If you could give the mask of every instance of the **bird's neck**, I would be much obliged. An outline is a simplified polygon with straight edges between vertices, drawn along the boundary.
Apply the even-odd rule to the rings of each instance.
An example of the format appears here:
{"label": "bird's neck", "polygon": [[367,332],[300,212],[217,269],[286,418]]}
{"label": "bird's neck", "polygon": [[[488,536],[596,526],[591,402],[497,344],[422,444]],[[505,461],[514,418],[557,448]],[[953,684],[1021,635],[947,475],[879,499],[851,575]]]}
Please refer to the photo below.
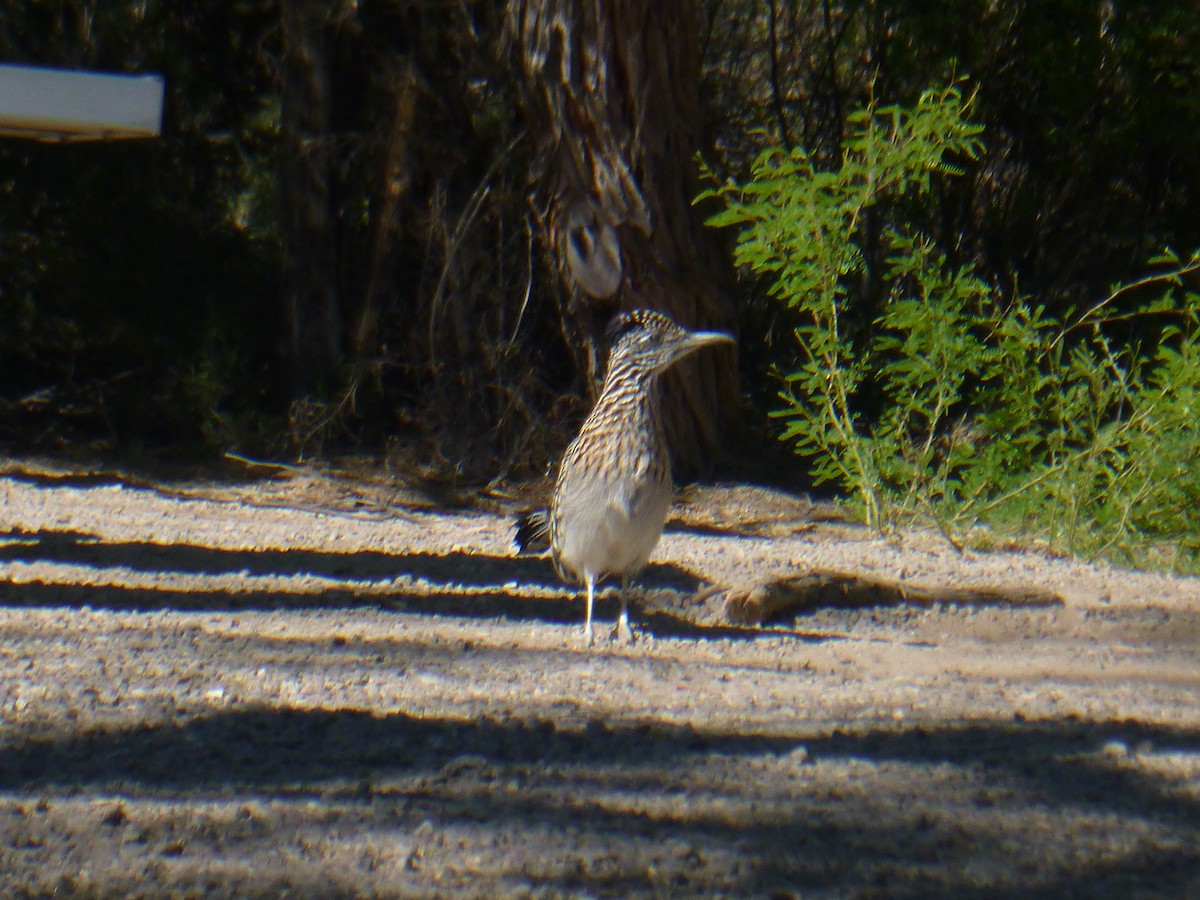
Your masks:
{"label": "bird's neck", "polygon": [[659,390],[658,372],[622,363],[618,363],[607,371],[599,403],[606,400],[623,404],[635,402],[649,409],[657,405]]}
{"label": "bird's neck", "polygon": [[626,427],[651,439],[661,440],[662,430],[661,417],[660,380],[657,372],[638,367],[618,364],[607,372],[603,388],[596,408],[605,418],[619,417]]}

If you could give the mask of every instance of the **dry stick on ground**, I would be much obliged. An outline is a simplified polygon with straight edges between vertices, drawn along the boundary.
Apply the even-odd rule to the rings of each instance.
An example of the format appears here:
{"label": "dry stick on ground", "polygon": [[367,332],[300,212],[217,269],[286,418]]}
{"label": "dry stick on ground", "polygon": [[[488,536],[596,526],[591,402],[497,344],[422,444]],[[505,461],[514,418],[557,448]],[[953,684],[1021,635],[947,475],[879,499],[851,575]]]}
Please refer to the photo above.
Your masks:
{"label": "dry stick on ground", "polygon": [[824,607],[859,607],[901,605],[928,607],[938,603],[966,606],[1032,607],[1062,606],[1064,601],[1058,595],[1034,587],[960,588],[929,586],[876,579],[849,573],[826,571],[815,571],[748,586],[735,586],[725,589],[724,617],[732,624],[760,624],[787,614],[792,615]]}

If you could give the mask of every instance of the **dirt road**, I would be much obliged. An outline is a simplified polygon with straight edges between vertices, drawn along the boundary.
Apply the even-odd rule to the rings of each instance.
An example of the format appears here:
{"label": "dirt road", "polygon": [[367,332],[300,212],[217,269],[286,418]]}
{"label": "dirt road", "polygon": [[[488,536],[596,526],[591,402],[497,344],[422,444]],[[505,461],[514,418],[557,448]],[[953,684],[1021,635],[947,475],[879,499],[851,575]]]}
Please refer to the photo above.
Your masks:
{"label": "dirt road", "polygon": [[[240,485],[149,486],[114,477],[28,471],[11,462],[0,480],[0,894],[7,896],[317,895],[332,896],[1200,896],[1200,583],[1012,553],[961,555],[929,535],[888,543],[833,521],[803,501],[753,487],[694,490],[677,507],[634,610],[642,632],[636,645],[581,644],[581,605],[544,560],[512,557],[509,523],[499,513],[439,510],[402,495],[387,500],[318,478]],[[730,597],[817,576],[826,588],[762,628],[722,621]],[[598,605],[601,624],[616,614],[611,598]]]}

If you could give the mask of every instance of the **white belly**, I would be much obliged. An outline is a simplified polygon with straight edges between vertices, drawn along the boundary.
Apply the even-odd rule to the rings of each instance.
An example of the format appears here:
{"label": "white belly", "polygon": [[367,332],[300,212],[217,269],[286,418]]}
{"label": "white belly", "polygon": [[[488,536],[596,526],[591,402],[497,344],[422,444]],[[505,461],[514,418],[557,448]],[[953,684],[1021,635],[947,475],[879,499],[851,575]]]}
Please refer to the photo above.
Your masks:
{"label": "white belly", "polygon": [[559,566],[583,582],[589,574],[598,579],[606,575],[626,576],[635,574],[643,568],[660,538],[671,500],[671,483],[647,483],[642,479],[619,477],[611,481],[591,480],[581,489],[565,494],[570,500],[559,505],[555,511],[558,521],[557,529],[561,537],[555,556]]}

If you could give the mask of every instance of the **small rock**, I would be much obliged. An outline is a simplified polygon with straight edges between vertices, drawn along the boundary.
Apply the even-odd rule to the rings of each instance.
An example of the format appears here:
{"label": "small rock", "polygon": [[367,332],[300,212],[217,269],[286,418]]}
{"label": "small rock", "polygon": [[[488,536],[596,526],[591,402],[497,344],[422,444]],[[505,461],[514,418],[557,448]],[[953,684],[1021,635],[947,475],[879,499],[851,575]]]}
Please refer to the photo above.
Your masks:
{"label": "small rock", "polygon": [[813,761],[805,744],[797,744],[794,748],[785,754],[782,759],[794,765],[805,765],[812,764]]}
{"label": "small rock", "polygon": [[1101,748],[1101,754],[1112,759],[1126,759],[1129,755],[1128,747],[1125,742],[1114,739],[1104,743]]}
{"label": "small rock", "polygon": [[118,804],[107,812],[101,819],[102,823],[112,827],[116,827],[125,824],[129,819],[124,807],[120,804]]}

